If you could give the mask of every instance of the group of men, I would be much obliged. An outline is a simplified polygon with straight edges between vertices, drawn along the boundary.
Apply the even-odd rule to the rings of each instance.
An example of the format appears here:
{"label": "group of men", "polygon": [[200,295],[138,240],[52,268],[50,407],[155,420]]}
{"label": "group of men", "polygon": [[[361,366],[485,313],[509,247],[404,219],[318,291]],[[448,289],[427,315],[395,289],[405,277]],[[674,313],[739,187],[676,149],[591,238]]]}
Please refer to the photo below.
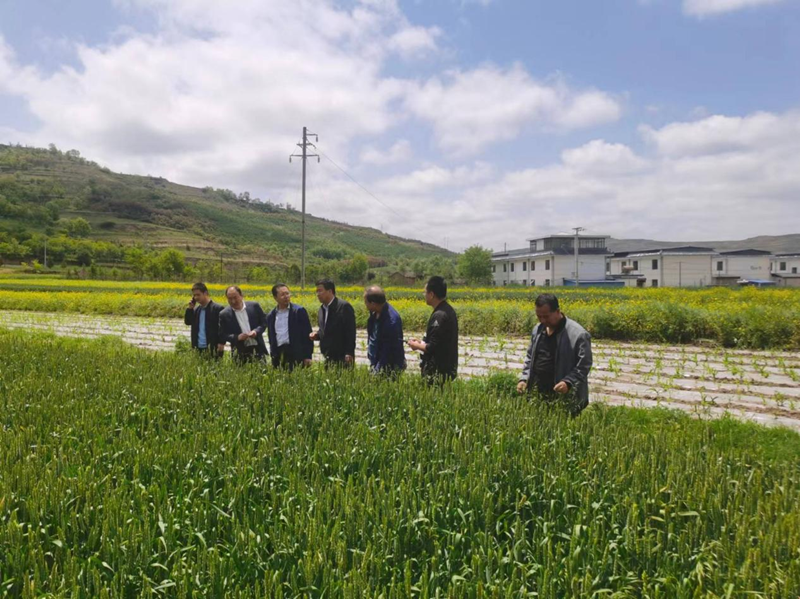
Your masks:
{"label": "group of men", "polygon": [[[327,366],[350,368],[355,364],[356,330],[355,311],[349,302],[336,296],[335,284],[330,278],[316,281],[316,294],[320,304],[317,316],[317,329],[313,330],[306,308],[292,302],[290,288],[281,282],[273,286],[271,291],[277,305],[267,315],[257,301],[245,301],[241,288],[234,285],[226,289],[227,308],[212,301],[205,283],[196,283],[192,288],[192,299],[186,309],[185,323],[191,326],[191,346],[204,355],[222,357],[226,343],[231,346],[233,359],[239,363],[271,359],[273,366],[290,370],[311,365],[316,340]],[[447,301],[447,285],[442,277],[433,276],[424,287],[425,301],[433,309],[423,339],[410,338],[405,342],[401,316],[387,300],[384,290],[378,286],[370,286],[365,290],[363,298],[370,315],[367,324],[369,362],[372,373],[395,377],[406,369],[405,346],[420,353],[421,372],[427,381],[439,383],[456,378],[458,369],[458,319],[455,311]],[[519,394],[534,391],[544,400],[563,400],[572,414],[577,416],[588,404],[588,377],[592,364],[591,340],[587,331],[560,311],[558,300],[553,294],[542,294],[534,301],[539,324],[534,328],[517,387]]]}

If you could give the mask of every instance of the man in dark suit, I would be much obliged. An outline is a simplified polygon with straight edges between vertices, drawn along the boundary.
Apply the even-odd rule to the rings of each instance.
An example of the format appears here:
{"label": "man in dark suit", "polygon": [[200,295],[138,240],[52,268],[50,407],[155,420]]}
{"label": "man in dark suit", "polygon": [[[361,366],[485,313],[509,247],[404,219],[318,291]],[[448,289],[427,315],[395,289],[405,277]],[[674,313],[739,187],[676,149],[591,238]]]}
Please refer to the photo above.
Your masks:
{"label": "man in dark suit", "polygon": [[322,279],[316,282],[316,294],[318,299],[322,304],[318,312],[318,332],[310,334],[310,339],[320,341],[320,350],[326,361],[326,366],[334,365],[348,367],[353,367],[355,360],[356,326],[354,309],[347,301],[337,298],[335,294],[335,283],[329,279]]}
{"label": "man in dark suit", "polygon": [[233,351],[233,357],[236,362],[241,363],[264,360],[268,354],[263,336],[266,326],[266,316],[257,302],[244,302],[241,289],[237,286],[231,286],[225,291],[229,306],[222,310],[219,317],[220,343],[223,349],[225,343],[230,343]]}
{"label": "man in dark suit", "polygon": [[272,293],[278,305],[267,316],[267,325],[269,345],[273,366],[286,368],[291,371],[298,365],[310,366],[312,361],[313,345],[310,335],[312,331],[308,314],[304,307],[290,302],[291,294],[289,289],[284,283],[278,283],[272,287]]}
{"label": "man in dark suit", "polygon": [[425,287],[425,299],[427,304],[432,307],[433,311],[429,319],[425,337],[421,340],[411,338],[407,344],[414,350],[421,352],[420,364],[422,376],[430,383],[440,383],[457,378],[458,358],[458,323],[457,316],[454,310],[446,300],[447,292],[447,284],[441,276],[432,276]]}
{"label": "man in dark suit", "polygon": [[219,316],[224,307],[212,301],[209,294],[207,286],[201,282],[192,285],[192,299],[186,307],[185,316],[185,324],[191,327],[191,347],[198,351],[201,355],[218,358],[222,357],[222,352],[218,351],[219,335]]}

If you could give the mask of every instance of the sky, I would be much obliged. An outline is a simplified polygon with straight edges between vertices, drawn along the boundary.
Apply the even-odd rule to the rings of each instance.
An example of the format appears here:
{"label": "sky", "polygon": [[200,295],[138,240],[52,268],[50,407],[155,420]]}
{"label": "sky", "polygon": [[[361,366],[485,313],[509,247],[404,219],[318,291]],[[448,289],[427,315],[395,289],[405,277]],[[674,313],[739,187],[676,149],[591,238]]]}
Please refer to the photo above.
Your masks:
{"label": "sky", "polygon": [[229,0],[0,0],[0,142],[78,150],[83,156],[119,172],[159,176],[187,185],[220,187],[299,207],[301,170],[296,154],[304,126],[317,135],[318,161],[308,162],[307,210],[312,214],[460,250],[476,244],[495,249],[525,247],[527,239],[583,227],[586,234],[679,241],[721,240],[800,232],[800,0]]}

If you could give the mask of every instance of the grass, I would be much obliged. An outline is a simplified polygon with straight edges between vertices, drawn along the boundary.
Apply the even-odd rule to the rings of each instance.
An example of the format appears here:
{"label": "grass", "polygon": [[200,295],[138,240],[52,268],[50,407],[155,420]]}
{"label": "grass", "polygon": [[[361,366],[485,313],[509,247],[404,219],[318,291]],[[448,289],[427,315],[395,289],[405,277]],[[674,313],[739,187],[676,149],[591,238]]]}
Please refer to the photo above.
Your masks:
{"label": "grass", "polygon": [[797,597],[800,584],[800,436],[727,420],[701,422],[664,410],[638,410],[592,406],[577,419],[512,394],[513,377],[502,375],[430,390],[414,375],[395,383],[372,380],[365,371],[341,374],[316,369],[288,374],[200,361],[191,354],[157,354],[130,348],[111,339],[90,342],[0,331],[0,592],[13,596],[233,596],[420,597],[614,596],[683,597],[741,596]]}

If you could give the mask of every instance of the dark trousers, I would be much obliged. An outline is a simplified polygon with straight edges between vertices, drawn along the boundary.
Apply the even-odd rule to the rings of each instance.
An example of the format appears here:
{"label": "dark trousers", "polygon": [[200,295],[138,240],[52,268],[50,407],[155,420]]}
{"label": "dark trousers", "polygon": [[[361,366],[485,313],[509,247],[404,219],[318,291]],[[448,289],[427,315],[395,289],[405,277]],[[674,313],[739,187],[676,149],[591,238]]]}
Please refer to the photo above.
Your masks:
{"label": "dark trousers", "polygon": [[343,358],[339,359],[328,358],[326,355],[325,360],[325,368],[328,369],[332,368],[349,369],[353,369],[355,365],[355,360],[349,363],[345,362]]}
{"label": "dark trousers", "polygon": [[278,347],[276,351],[272,355],[272,360],[273,366],[283,368],[291,371],[302,362],[300,360],[296,360],[293,356],[290,345],[286,344]]}
{"label": "dark trousers", "polygon": [[247,346],[243,347],[238,347],[233,350],[233,358],[236,363],[243,364],[251,362],[259,362],[264,360],[264,355],[260,354],[258,346]]}
{"label": "dark trousers", "polygon": [[219,352],[216,347],[216,345],[210,345],[204,348],[198,347],[194,348],[201,357],[208,359],[220,359],[224,352]]}

